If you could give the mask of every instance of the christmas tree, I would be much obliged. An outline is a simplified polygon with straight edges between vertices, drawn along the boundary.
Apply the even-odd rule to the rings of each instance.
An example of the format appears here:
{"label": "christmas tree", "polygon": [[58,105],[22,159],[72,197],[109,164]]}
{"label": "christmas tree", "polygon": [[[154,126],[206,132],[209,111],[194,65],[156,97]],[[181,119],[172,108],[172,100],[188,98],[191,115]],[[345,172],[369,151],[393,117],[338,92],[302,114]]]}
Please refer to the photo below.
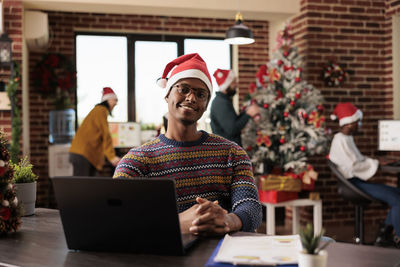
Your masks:
{"label": "christmas tree", "polygon": [[14,170],[9,166],[10,160],[10,156],[9,152],[7,148],[7,142],[5,138],[1,132],[0,135],[0,236],[11,231],[16,231],[21,223],[21,215],[22,211],[15,192],[12,182]]}
{"label": "christmas tree", "polygon": [[257,103],[260,107],[260,116],[248,123],[242,133],[242,143],[252,162],[256,173],[266,173],[273,167],[278,167],[281,173],[290,172],[297,174],[303,174],[313,168],[307,162],[307,156],[325,153],[328,147],[328,141],[323,114],[323,98],[319,91],[302,79],[301,59],[298,55],[296,47],[292,47],[293,38],[290,32],[290,26],[286,26],[278,35],[278,44],[272,60],[265,65],[261,65],[256,75],[256,83],[252,83],[249,88],[249,94],[246,100],[245,107],[250,103]]}

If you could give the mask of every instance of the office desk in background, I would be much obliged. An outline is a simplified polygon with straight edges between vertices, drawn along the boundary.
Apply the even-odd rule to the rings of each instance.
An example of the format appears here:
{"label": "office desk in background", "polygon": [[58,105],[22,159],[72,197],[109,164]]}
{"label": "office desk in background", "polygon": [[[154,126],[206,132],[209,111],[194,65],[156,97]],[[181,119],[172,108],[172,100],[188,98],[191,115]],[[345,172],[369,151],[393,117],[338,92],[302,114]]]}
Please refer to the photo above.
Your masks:
{"label": "office desk in background", "polygon": [[[220,238],[209,238],[201,240],[184,256],[173,256],[151,255],[124,253],[78,252],[69,251],[67,248],[58,210],[45,209],[39,208],[34,216],[24,217],[22,227],[16,232],[0,238],[0,267],[2,263],[20,266],[72,266],[77,267],[90,266],[142,266],[155,267],[159,266],[168,267],[203,267],[217,245]],[[341,243],[337,242],[328,246],[328,267],[358,267],[356,266],[371,267],[400,266],[400,250]]]}

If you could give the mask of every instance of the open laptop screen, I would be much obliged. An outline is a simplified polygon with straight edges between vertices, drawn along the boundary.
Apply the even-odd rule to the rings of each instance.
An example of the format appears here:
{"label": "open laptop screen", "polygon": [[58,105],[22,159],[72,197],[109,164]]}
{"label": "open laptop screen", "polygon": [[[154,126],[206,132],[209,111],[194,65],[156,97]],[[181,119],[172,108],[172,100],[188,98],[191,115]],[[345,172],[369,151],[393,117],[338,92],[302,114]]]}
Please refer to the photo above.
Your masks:
{"label": "open laptop screen", "polygon": [[381,151],[400,151],[400,120],[380,120],[378,123],[378,150]]}

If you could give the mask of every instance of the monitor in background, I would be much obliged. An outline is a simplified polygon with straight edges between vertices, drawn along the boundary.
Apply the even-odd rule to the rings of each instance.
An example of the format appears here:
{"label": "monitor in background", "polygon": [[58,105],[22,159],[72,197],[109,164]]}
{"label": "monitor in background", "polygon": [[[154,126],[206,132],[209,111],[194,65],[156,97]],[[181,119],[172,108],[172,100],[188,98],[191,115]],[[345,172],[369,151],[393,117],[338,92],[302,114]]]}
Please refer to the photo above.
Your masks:
{"label": "monitor in background", "polygon": [[380,120],[378,123],[378,150],[383,151],[400,151],[400,120]]}

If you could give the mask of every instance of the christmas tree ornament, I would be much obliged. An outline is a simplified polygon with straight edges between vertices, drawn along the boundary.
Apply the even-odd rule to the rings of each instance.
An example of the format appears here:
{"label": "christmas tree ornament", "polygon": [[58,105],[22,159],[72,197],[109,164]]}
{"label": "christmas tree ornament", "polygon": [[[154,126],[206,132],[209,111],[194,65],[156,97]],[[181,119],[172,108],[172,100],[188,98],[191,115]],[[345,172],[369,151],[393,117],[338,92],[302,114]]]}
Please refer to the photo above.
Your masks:
{"label": "christmas tree ornament", "polygon": [[252,84],[251,82],[248,90],[250,94],[252,94],[256,91],[257,87],[256,83],[253,82]]}
{"label": "christmas tree ornament", "polygon": [[280,139],[280,143],[283,144],[285,143],[285,138],[283,135]]}

